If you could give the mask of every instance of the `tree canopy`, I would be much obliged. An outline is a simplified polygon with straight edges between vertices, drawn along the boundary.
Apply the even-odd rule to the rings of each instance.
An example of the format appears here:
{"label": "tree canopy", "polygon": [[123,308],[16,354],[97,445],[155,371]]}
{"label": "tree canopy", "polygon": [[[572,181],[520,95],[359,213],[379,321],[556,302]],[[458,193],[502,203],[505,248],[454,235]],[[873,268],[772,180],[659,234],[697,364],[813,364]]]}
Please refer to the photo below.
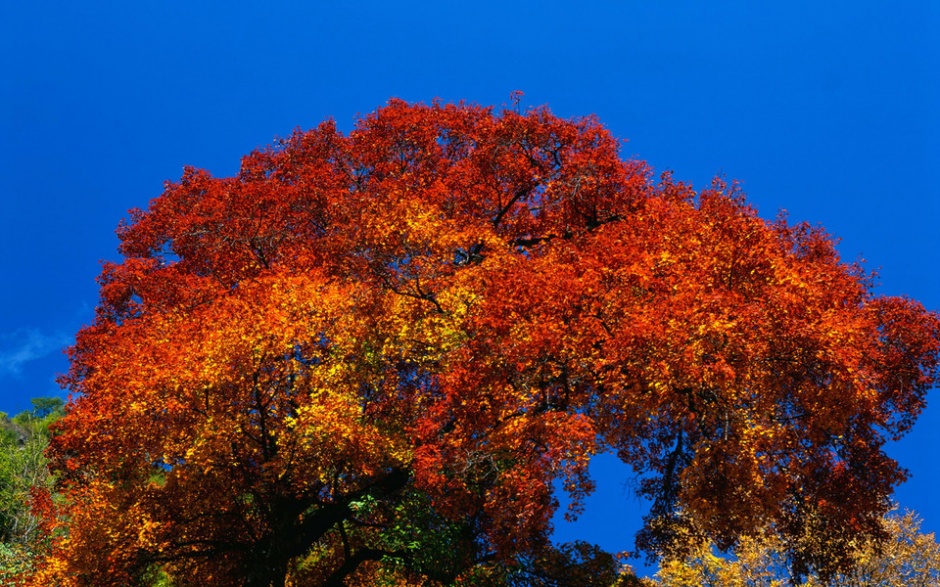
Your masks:
{"label": "tree canopy", "polygon": [[[464,104],[409,104],[395,99],[343,134],[329,121],[246,156],[237,175],[220,179],[192,167],[119,228],[121,261],[103,266],[96,320],[79,332],[64,382],[74,394],[50,451],[66,501],[37,585],[127,585],[160,571],[179,585],[245,586],[523,584],[528,562],[594,552],[585,544],[558,550],[549,541],[558,483],[571,496],[573,515],[592,488],[587,461],[598,452],[613,451],[643,477],[640,491],[654,503],[638,544],[652,554],[677,553],[690,535],[707,537],[723,548],[760,531],[777,535],[809,566],[846,560],[850,537],[878,535],[892,488],[906,476],[882,446],[912,426],[937,375],[940,319],[913,300],[875,295],[864,269],[841,261],[831,237],[818,227],[760,219],[736,187],[719,181],[699,192],[667,175],[655,178],[646,163],[620,159],[618,141],[594,118],[560,120],[544,108],[500,111]],[[806,549],[799,538],[810,531],[825,537]]]}

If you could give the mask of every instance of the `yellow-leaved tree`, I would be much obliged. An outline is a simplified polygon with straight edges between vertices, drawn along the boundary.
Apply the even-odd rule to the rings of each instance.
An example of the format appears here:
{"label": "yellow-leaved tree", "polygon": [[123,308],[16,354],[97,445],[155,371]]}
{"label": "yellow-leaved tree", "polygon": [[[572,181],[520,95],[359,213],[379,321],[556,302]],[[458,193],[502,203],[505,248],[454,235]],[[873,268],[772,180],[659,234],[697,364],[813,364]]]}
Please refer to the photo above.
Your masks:
{"label": "yellow-leaved tree", "polygon": [[[652,584],[661,587],[783,587],[793,585],[808,587],[932,587],[940,584],[940,547],[933,533],[921,533],[919,520],[913,512],[898,513],[893,512],[884,518],[883,524],[887,537],[884,541],[858,540],[851,544],[848,558],[840,568],[832,568],[825,572],[800,570],[792,565],[792,561],[787,554],[788,546],[777,536],[768,535],[744,538],[733,556],[720,556],[709,541],[702,541],[685,557],[664,561]],[[806,541],[815,539],[807,535]]]}

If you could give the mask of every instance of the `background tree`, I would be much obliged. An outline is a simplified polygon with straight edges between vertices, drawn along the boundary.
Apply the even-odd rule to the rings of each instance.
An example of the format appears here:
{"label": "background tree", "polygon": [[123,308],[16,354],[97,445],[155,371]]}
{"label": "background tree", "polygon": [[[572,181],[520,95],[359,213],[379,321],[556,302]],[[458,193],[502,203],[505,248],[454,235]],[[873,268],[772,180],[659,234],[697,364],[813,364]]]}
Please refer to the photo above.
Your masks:
{"label": "background tree", "polygon": [[940,584],[940,546],[932,533],[921,533],[919,521],[913,513],[907,512],[902,515],[895,512],[885,517],[884,524],[887,537],[884,541],[860,539],[852,542],[849,550],[852,566],[823,578],[816,571],[803,576],[793,575],[787,547],[777,536],[766,535],[747,538],[740,543],[734,557],[718,556],[708,542],[701,542],[688,558],[664,561],[654,584],[663,587],[734,587],[745,585],[752,587],[783,587],[789,585],[802,585],[808,587],[928,587]]}
{"label": "background tree", "polygon": [[411,105],[394,100],[343,136],[330,121],[245,157],[238,175],[221,179],[192,168],[120,228],[122,262],[104,266],[96,320],[78,334],[65,383],[75,394],[50,451],[67,498],[68,533],[56,539],[37,585],[126,585],[160,568],[179,585],[256,586],[481,583],[507,576],[547,552],[558,480],[577,509],[592,486],[586,464],[597,451],[614,451],[645,478],[641,491],[654,502],[640,545],[653,553],[678,553],[683,536],[707,536],[724,548],[765,529],[791,540],[812,525],[841,531],[793,555],[803,566],[846,559],[847,536],[878,536],[889,493],[905,474],[881,449],[886,438],[902,435],[914,421],[937,374],[940,320],[911,299],[876,297],[862,269],[841,262],[830,237],[819,229],[759,219],[734,186],[716,185],[699,193],[665,175],[655,182],[644,163],[619,159],[618,142],[593,118],[563,121],[544,109],[499,112],[468,105]]}
{"label": "background tree", "polygon": [[34,511],[33,502],[40,492],[47,492],[51,490],[53,482],[44,453],[49,441],[49,425],[63,415],[63,401],[58,398],[37,398],[32,401],[34,408],[10,418],[5,414],[0,413],[0,585],[14,585],[15,577],[21,577],[31,566],[31,560],[37,551],[41,537],[41,521]]}

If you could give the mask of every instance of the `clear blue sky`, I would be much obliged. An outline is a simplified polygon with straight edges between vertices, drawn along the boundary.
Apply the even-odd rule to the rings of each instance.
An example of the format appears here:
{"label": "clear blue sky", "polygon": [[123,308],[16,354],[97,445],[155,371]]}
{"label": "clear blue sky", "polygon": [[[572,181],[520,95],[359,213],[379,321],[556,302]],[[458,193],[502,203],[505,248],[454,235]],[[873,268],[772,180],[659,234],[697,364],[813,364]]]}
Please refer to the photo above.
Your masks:
{"label": "clear blue sky", "polygon": [[[487,105],[506,104],[513,89],[525,91],[524,106],[547,104],[562,117],[596,114],[616,135],[629,140],[623,151],[703,187],[716,173],[739,179],[764,218],[788,209],[791,218],[821,224],[842,239],[840,249],[848,261],[863,256],[881,275],[881,293],[908,295],[940,310],[940,230],[940,2],[732,2],[611,0],[427,2],[69,1],[4,2],[0,8],[0,243],[0,410],[14,412],[27,408],[30,396],[58,394],[53,376],[67,367],[60,350],[92,315],[97,299],[96,277],[101,259],[116,259],[114,229],[129,207],[144,206],[188,163],[224,176],[235,172],[241,155],[299,127],[307,128],[330,116],[348,130],[357,114],[370,112],[393,96],[411,101],[464,100]],[[585,537],[613,550],[631,547],[639,505],[624,488],[629,473],[610,466],[598,467],[600,488],[579,525],[559,524],[559,537]],[[927,529],[940,531],[940,504],[931,498],[940,482],[934,458],[940,443],[940,406],[932,405],[907,439],[890,450],[914,475],[898,494],[901,504],[921,512]]]}

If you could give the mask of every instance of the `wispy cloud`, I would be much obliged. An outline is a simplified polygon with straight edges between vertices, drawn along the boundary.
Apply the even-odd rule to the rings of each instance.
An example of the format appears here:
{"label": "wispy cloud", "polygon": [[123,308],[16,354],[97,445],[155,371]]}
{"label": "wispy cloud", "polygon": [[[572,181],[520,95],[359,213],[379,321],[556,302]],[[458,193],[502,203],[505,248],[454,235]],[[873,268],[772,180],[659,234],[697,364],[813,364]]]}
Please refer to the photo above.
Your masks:
{"label": "wispy cloud", "polygon": [[45,334],[36,329],[22,329],[7,333],[0,334],[0,375],[19,375],[25,364],[58,352],[66,346],[72,343],[72,338],[62,333]]}

